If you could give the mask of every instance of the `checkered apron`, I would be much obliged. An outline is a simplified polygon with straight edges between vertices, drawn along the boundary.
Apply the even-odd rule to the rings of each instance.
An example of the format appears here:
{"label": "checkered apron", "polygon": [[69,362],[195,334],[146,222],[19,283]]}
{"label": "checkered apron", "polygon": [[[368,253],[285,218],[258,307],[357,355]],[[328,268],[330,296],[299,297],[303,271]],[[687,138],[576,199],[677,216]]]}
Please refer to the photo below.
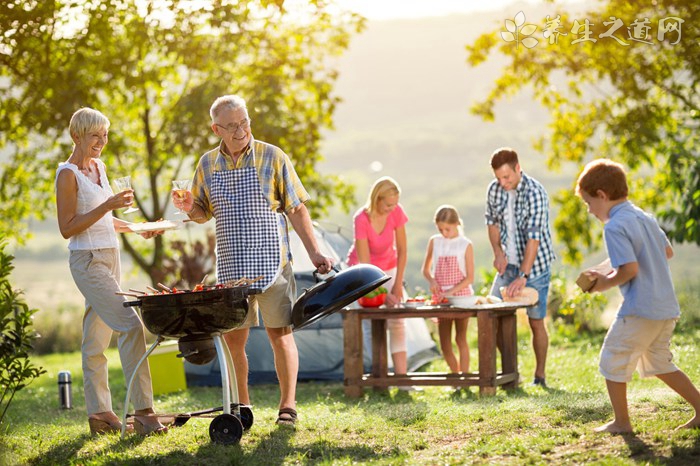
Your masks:
{"label": "checkered apron", "polygon": [[232,170],[216,171],[212,175],[211,200],[216,221],[216,264],[217,282],[221,283],[242,278],[254,279],[262,275],[262,279],[253,284],[253,288],[267,289],[276,279],[281,270],[280,238],[278,213],[272,211],[268,202],[264,195],[255,166]]}
{"label": "checkered apron", "polygon": [[[442,290],[448,289],[455,285],[464,279],[465,277],[460,270],[457,256],[441,256],[438,257],[435,269],[435,279]],[[454,296],[469,296],[473,294],[471,285],[457,292]]]}

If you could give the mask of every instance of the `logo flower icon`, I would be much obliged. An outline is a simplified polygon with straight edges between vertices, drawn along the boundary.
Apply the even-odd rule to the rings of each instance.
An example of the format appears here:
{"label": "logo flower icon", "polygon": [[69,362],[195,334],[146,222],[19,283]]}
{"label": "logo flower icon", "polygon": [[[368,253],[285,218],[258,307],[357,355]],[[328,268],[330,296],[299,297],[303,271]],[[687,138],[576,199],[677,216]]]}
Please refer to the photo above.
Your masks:
{"label": "logo flower icon", "polygon": [[[506,18],[505,23],[506,31],[501,31],[500,33],[503,40],[507,42],[516,42],[516,49],[521,42],[526,47],[529,49],[537,45],[539,41],[533,37],[529,37],[537,30],[537,26],[533,24],[525,24],[526,19],[523,11],[519,11],[512,20]],[[524,35],[525,37],[521,39]]]}

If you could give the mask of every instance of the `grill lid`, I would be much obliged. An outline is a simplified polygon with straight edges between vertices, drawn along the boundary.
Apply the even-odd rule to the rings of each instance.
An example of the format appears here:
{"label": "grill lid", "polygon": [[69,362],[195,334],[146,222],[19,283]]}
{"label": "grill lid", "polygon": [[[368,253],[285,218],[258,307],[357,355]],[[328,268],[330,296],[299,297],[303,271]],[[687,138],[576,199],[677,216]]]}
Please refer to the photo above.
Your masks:
{"label": "grill lid", "polygon": [[371,291],[379,287],[390,279],[380,268],[370,264],[357,264],[338,272],[304,291],[299,297],[293,307],[292,316],[293,330],[301,329],[345,307]]}

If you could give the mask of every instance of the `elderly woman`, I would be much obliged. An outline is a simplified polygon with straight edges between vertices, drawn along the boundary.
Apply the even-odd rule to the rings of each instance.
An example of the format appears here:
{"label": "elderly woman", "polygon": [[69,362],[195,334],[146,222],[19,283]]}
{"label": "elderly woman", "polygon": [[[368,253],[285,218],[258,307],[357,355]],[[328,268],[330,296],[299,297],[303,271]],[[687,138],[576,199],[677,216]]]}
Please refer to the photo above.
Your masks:
{"label": "elderly woman", "polygon": [[[123,307],[124,297],[114,294],[120,291],[120,270],[119,247],[116,233],[129,232],[128,222],[112,217],[112,211],[133,204],[133,190],[127,190],[114,194],[109,184],[104,163],[99,159],[108,139],[109,120],[100,112],[90,108],[80,108],[71,118],[69,130],[74,144],[73,150],[67,161],[59,164],[56,176],[56,195],[58,224],[62,236],[69,240],[70,268],[74,281],[86,301],[86,309],[83,318],[82,361],[86,405],[91,434],[99,434],[120,431],[122,426],[119,418],[113,411],[108,379],[107,361],[104,353],[114,332],[118,332],[118,347],[124,375],[129,380],[146,349],[145,337],[142,322],[134,309]],[[135,409],[134,428],[141,434],[162,433],[168,430],[159,421],[152,408],[153,398],[149,365],[145,363],[140,366],[136,377],[132,399]],[[149,238],[161,232],[145,232],[140,235]]]}

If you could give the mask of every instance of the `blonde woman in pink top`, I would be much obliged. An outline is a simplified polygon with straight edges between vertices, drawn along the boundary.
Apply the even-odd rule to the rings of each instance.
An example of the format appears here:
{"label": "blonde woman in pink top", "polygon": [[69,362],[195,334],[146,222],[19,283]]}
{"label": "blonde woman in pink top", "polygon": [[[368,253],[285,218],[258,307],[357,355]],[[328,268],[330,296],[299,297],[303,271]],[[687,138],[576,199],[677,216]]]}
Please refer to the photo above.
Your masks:
{"label": "blonde woman in pink top", "polygon": [[[405,300],[403,288],[404,275],[407,262],[407,242],[405,225],[408,219],[399,202],[400,188],[397,182],[390,177],[382,177],[375,181],[370,192],[367,202],[354,216],[354,243],[349,253],[348,264],[370,263],[380,268],[392,278],[385,286],[389,290],[385,303],[386,307],[391,307]],[[389,331],[390,348],[395,374],[407,374],[407,353],[405,333],[405,324],[403,319],[390,319],[387,323]]]}

